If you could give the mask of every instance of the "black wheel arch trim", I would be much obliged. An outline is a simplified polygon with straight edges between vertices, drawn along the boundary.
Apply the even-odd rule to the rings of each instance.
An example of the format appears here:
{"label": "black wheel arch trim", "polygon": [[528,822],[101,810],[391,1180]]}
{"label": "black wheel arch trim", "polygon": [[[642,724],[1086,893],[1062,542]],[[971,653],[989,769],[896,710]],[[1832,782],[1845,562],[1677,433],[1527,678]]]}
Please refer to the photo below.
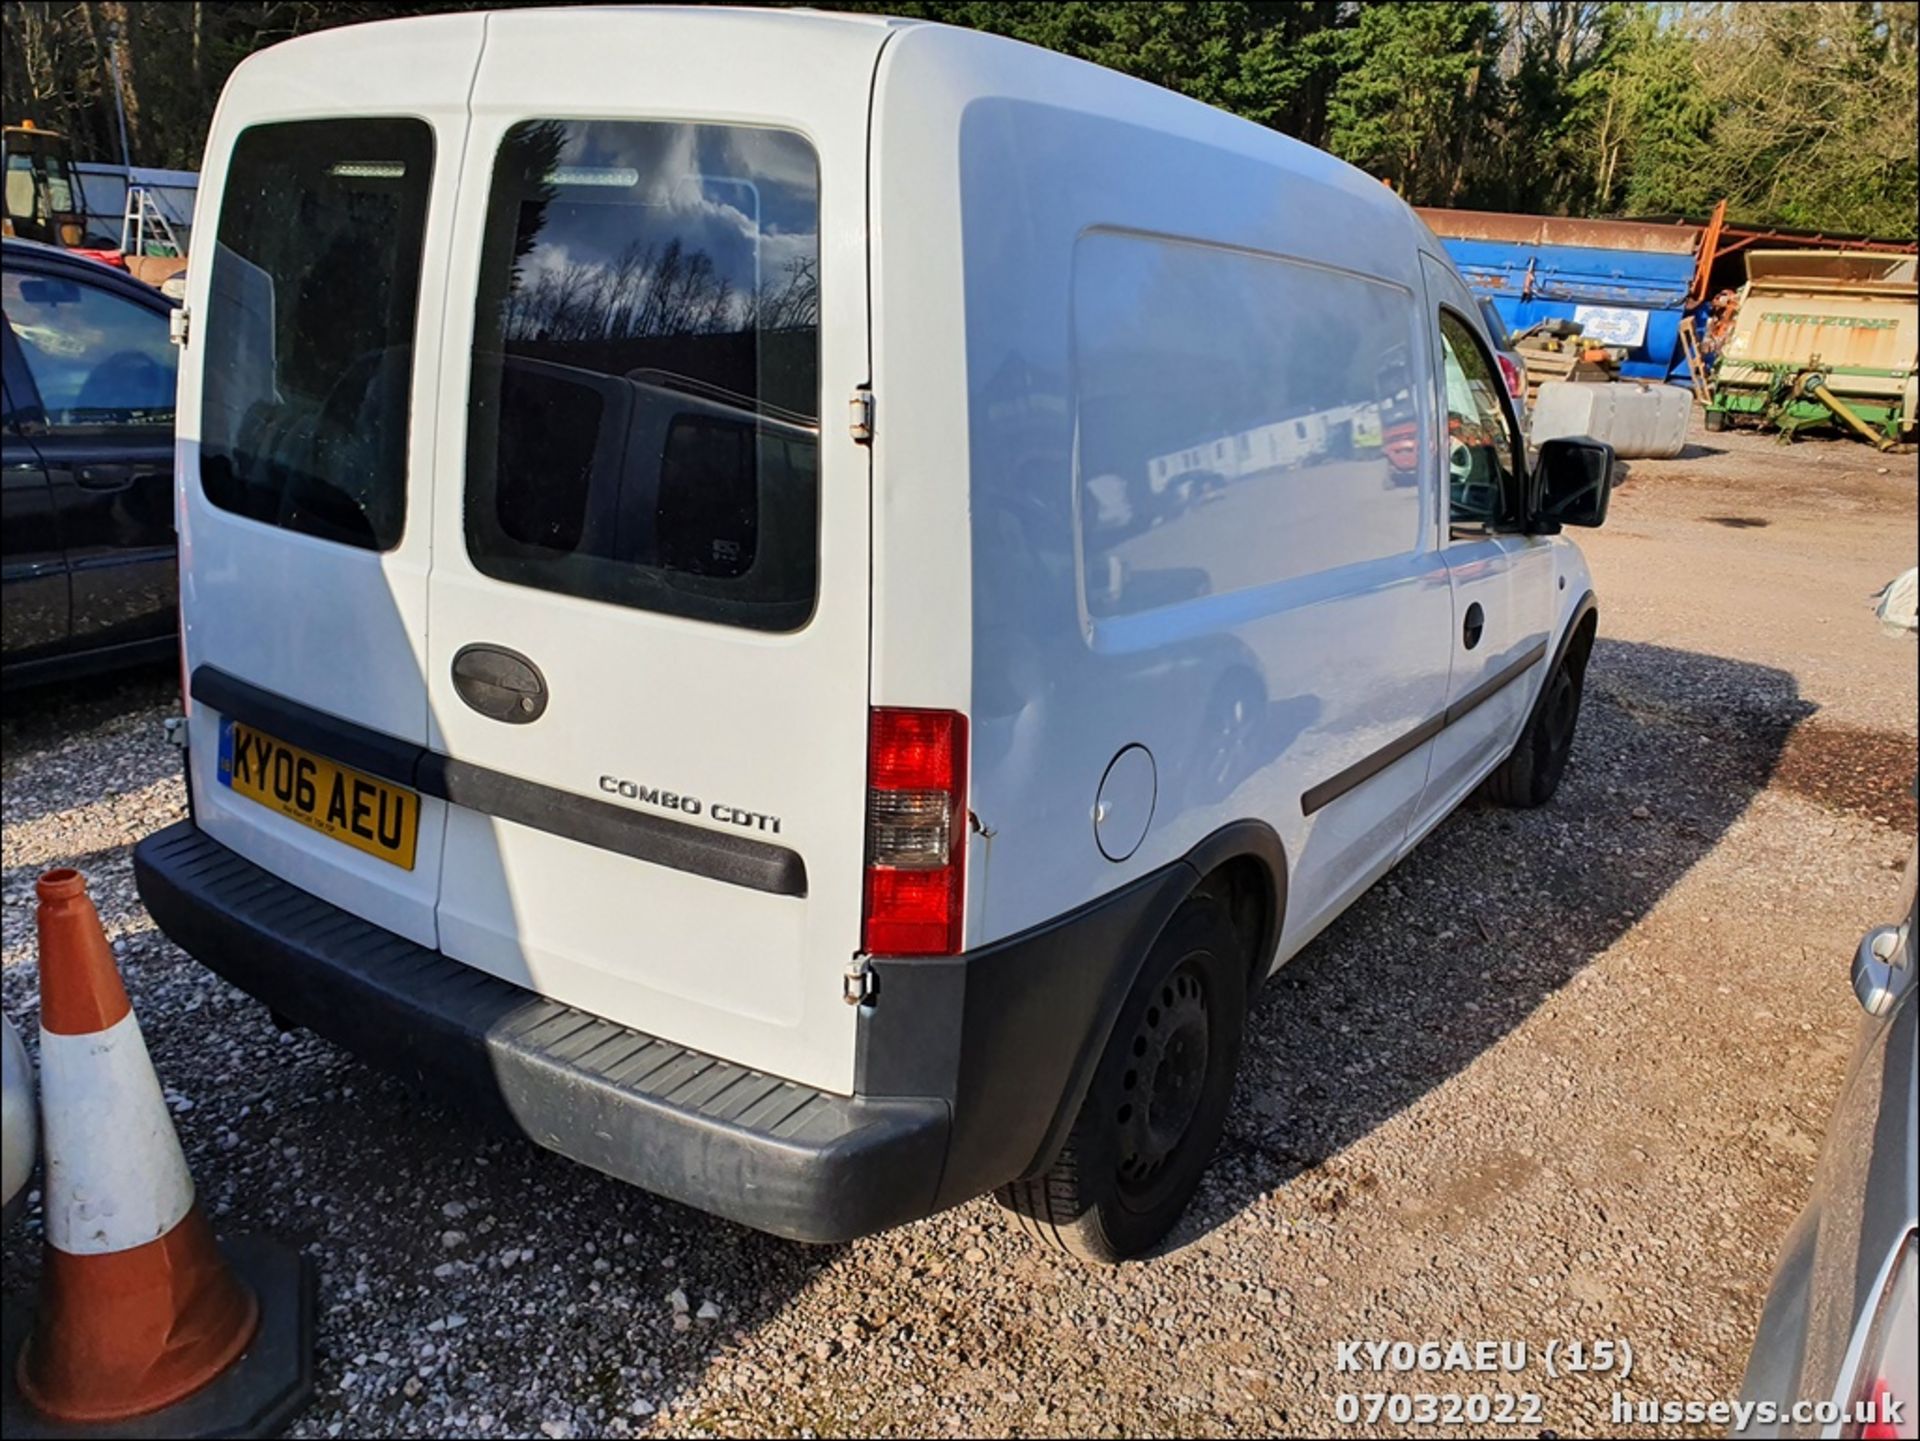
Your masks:
{"label": "black wheel arch trim", "polygon": [[1250,979],[1250,995],[1271,959],[1284,921],[1288,872],[1284,846],[1266,822],[1242,819],[1211,833],[1181,857],[1075,910],[1010,938],[946,959],[872,958],[875,992],[860,1014],[855,1091],[865,1097],[943,1094],[953,1107],[952,1133],[936,1204],[955,1205],[1010,1181],[1044,1171],[1058,1154],[1088,1091],[1119,1014],[1155,941],[1173,916],[1207,876],[1229,861],[1251,856],[1269,872],[1273,901]]}
{"label": "black wheel arch trim", "polygon": [[1195,845],[1185,857],[1185,863],[1196,872],[1196,885],[1228,862],[1249,856],[1263,864],[1271,888],[1270,905],[1251,960],[1248,991],[1250,1005],[1264,981],[1279,942],[1288,903],[1289,867],[1284,845],[1269,823],[1245,818],[1218,829]]}
{"label": "black wheel arch trim", "polygon": [[1594,592],[1590,588],[1581,595],[1572,608],[1557,640],[1540,689],[1528,714],[1526,725],[1521,732],[1523,736],[1531,729],[1546,701],[1548,690],[1546,682],[1556,673],[1564,660],[1575,637],[1589,618],[1593,619],[1597,637],[1598,607]]}

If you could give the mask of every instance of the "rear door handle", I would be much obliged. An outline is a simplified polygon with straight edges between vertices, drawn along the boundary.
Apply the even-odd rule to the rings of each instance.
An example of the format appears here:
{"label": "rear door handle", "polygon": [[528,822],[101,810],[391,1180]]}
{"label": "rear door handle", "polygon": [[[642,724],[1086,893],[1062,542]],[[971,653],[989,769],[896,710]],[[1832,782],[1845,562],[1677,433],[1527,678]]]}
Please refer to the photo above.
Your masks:
{"label": "rear door handle", "polygon": [[1478,646],[1484,632],[1485,618],[1483,609],[1477,601],[1469,605],[1466,613],[1463,628],[1463,642],[1466,649],[1471,650]]}
{"label": "rear door handle", "polygon": [[532,660],[513,650],[489,644],[473,644],[463,647],[454,658],[451,669],[455,691],[467,706],[486,717],[510,724],[526,724],[536,720],[545,712],[549,695],[544,677]]}

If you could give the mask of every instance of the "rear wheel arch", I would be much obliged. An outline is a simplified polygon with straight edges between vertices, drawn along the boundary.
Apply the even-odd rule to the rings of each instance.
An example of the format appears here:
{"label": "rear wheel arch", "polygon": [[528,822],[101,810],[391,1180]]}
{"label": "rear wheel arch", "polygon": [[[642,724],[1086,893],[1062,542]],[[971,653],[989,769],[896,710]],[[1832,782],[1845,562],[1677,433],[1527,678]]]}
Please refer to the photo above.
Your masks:
{"label": "rear wheel arch", "polygon": [[1209,893],[1224,901],[1248,960],[1246,992],[1250,1003],[1264,979],[1278,944],[1286,908],[1288,867],[1284,846],[1270,824],[1245,818],[1218,829],[1191,848],[1179,863],[1191,873],[1191,884],[1169,887],[1150,919],[1129,938],[1124,959],[1114,969],[1096,1030],[1084,1038],[1080,1055],[1039,1148],[1022,1175],[1033,1176],[1054,1163],[1079,1112],[1121,1012],[1158,940],[1181,907],[1196,894]]}
{"label": "rear wheel arch", "polygon": [[1288,868],[1284,846],[1272,828],[1264,822],[1243,819],[1216,831],[1189,851],[1185,859],[1198,878],[1190,893],[1206,891],[1219,895],[1227,905],[1249,961],[1248,996],[1256,994],[1277,949],[1288,896]]}
{"label": "rear wheel arch", "polygon": [[1217,1151],[1234,1091],[1244,1039],[1247,995],[1239,938],[1218,894],[1202,888],[1189,891],[1156,935],[1127,994],[1064,1141],[1044,1170],[998,1189],[997,1198],[1031,1236],[1090,1261],[1109,1264],[1149,1254],[1162,1245],[1189,1205]]}

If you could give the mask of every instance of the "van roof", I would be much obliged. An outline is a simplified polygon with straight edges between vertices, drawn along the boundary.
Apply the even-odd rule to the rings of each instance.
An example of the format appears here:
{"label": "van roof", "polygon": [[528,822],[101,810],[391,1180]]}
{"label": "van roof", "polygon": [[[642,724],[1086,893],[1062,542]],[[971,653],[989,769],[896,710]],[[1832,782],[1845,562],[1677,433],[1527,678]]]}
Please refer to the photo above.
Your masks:
{"label": "van roof", "polygon": [[[1094,63],[991,33],[936,23],[906,24],[883,53],[882,66],[909,75],[904,91],[918,98],[940,93],[946,114],[965,110],[972,102],[1008,96],[1044,94],[1048,106],[1170,136],[1252,161],[1274,173],[1278,186],[1337,190],[1363,223],[1377,225],[1377,235],[1410,238],[1413,248],[1445,259],[1445,251],[1413,210],[1388,184],[1304,141],[1164,87]],[[1403,260],[1389,267],[1404,281],[1418,276]]]}
{"label": "van roof", "polygon": [[599,17],[614,25],[647,25],[665,19],[734,25],[749,24],[770,30],[801,25],[814,30],[837,29],[870,43],[874,32],[923,26],[928,22],[878,15],[813,10],[703,5],[605,5],[544,7],[531,11],[508,9],[447,12],[364,21],[311,32],[257,51],[241,63],[250,71],[270,71],[281,65],[304,65],[322,56],[381,42],[401,31],[409,35],[468,27],[476,20],[484,22],[507,17],[549,20],[559,17]]}
{"label": "van roof", "polygon": [[1066,81],[1058,98],[1063,108],[1107,116],[1253,157],[1304,183],[1335,186],[1377,218],[1384,230],[1411,231],[1418,249],[1445,255],[1431,231],[1391,188],[1333,156],[1282,133],[1152,83],[1080,59],[987,32],[914,19],[836,11],[721,6],[611,5],[457,12],[372,21],[315,32],[259,51],[242,63],[245,82],[268,87],[279,83],[279,72],[296,73],[317,64],[350,64],[354,52],[383,45],[401,33],[425,41],[436,31],[467,30],[480,23],[489,37],[531,25],[592,18],[618,31],[666,23],[751,29],[767,40],[803,28],[813,35],[837,34],[848,44],[875,50],[890,36],[912,50],[914,73],[937,75],[950,95],[982,98],[1002,93],[995,72],[1005,63],[1047,67]]}

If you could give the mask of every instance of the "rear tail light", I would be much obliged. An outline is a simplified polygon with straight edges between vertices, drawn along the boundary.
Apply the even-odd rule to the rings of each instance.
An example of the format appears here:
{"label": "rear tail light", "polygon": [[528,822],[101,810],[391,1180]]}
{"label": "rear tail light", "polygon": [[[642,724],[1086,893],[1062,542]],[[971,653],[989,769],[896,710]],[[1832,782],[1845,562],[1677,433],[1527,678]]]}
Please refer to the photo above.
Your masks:
{"label": "rear tail light", "polygon": [[1920,1407],[1920,1242],[1910,1235],[1904,1242],[1874,1316],[1861,1353],[1852,1390],[1853,1422],[1841,1433],[1874,1441],[1888,1441],[1916,1436],[1916,1407]]}
{"label": "rear tail light", "polygon": [[1504,352],[1495,352],[1508,393],[1514,401],[1519,402],[1524,398],[1526,387],[1526,377],[1524,365],[1512,356]]}
{"label": "rear tail light", "polygon": [[967,805],[966,798],[967,719],[951,711],[875,708],[870,717],[863,950],[882,955],[945,955],[957,953],[961,945]]}

